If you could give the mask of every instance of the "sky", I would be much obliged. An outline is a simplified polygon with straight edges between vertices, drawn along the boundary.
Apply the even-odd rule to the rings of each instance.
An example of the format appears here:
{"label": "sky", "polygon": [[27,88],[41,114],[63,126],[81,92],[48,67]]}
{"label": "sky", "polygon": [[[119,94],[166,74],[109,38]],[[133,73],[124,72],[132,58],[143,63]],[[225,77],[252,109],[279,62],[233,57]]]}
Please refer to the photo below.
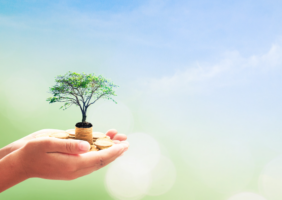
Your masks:
{"label": "sky", "polygon": [[[120,86],[117,93],[118,106],[102,103],[93,108],[91,118],[100,124],[96,126],[104,131],[111,125],[136,138],[141,137],[137,132],[145,133],[154,138],[162,147],[165,157],[161,161],[175,167],[178,174],[185,171],[185,167],[189,168],[190,185],[196,192],[190,194],[198,200],[207,198],[199,192],[206,191],[206,195],[225,200],[232,194],[239,191],[253,191],[264,196],[267,200],[282,199],[281,194],[272,188],[272,180],[261,176],[262,171],[274,176],[267,167],[273,165],[281,167],[279,156],[282,152],[280,145],[281,138],[282,100],[281,90],[282,80],[282,2],[273,0],[205,1],[160,0],[128,1],[79,1],[75,0],[53,1],[36,0],[16,1],[0,0],[0,43],[1,89],[3,109],[2,114],[11,123],[20,123],[30,128],[28,121],[33,119],[32,115],[43,117],[50,115],[54,117],[51,122],[38,122],[37,128],[53,124],[59,126],[58,119],[67,112],[78,113],[74,110],[57,112],[42,100],[46,97],[46,91],[53,82],[55,76],[71,71],[101,74]],[[239,177],[245,188],[235,184],[224,187],[225,179],[233,180],[234,176],[228,174],[228,170]],[[229,165],[224,165],[235,151],[239,149],[235,157],[240,160],[228,160],[238,168]],[[208,169],[203,163],[209,163],[209,155],[215,160]],[[188,175],[174,184],[178,186],[188,179]],[[212,173],[222,178],[215,182]],[[239,194],[232,199],[239,200],[243,198]],[[171,190],[171,195],[178,190],[174,186]],[[262,200],[255,195],[252,200]],[[74,123],[75,117],[69,117]],[[219,154],[226,151],[231,154]],[[263,182],[258,183],[259,176]],[[180,191],[185,194],[185,188]]]}
{"label": "sky", "polygon": [[[60,60],[71,67],[71,62],[75,59],[86,70],[90,67],[94,60],[113,74],[119,73],[120,78],[128,77],[142,79],[149,82],[158,79],[163,80],[168,77],[173,77],[186,72],[198,73],[199,79],[207,79],[224,74],[232,73],[236,78],[251,75],[257,71],[253,72],[247,66],[260,66],[264,68],[271,68],[280,64],[279,56],[281,52],[281,28],[279,24],[281,13],[279,8],[282,4],[278,1],[239,1],[233,2],[215,1],[211,2],[205,1],[190,2],[186,1],[134,1],[134,3],[126,1],[86,1],[82,3],[77,1],[1,1],[0,14],[1,31],[3,36],[1,40],[2,46],[1,51],[4,58],[13,52],[27,56],[32,56],[34,60],[40,59],[50,66],[55,65],[50,59]],[[41,67],[28,64],[30,68]],[[182,78],[189,79],[185,74]],[[199,71],[202,67],[206,71]],[[239,69],[244,65],[244,69]]]}

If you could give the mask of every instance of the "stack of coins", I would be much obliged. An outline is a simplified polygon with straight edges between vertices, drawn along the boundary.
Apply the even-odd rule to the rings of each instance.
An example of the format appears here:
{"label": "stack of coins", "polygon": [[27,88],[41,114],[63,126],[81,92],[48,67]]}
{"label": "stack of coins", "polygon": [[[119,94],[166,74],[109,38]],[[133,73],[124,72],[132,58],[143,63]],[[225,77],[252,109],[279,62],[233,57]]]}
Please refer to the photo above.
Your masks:
{"label": "stack of coins", "polygon": [[[94,132],[92,133],[93,137],[93,142],[89,151],[97,151],[109,148],[110,147],[114,144],[110,137],[100,132]],[[56,131],[49,133],[45,133],[39,134],[35,136],[36,138],[43,137],[52,137],[60,139],[76,139],[75,136],[75,129],[68,129],[70,130],[62,131]]]}

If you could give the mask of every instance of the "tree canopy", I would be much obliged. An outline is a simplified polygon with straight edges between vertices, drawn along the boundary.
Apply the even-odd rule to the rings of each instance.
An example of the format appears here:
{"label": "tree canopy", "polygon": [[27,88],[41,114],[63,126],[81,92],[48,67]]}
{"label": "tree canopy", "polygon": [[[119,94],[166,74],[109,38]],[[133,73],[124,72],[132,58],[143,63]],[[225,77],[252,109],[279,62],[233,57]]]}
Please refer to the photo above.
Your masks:
{"label": "tree canopy", "polygon": [[93,104],[100,99],[107,99],[116,102],[111,96],[116,96],[114,88],[119,86],[114,84],[110,81],[102,76],[101,75],[97,76],[94,74],[89,74],[81,73],[81,74],[73,72],[69,72],[64,75],[60,75],[55,78],[56,84],[52,87],[50,87],[50,92],[53,96],[48,98],[47,100],[49,103],[62,102],[65,104],[60,108],[64,110],[74,105],[79,106],[82,113],[82,122],[85,122],[86,118],[86,113],[89,106]]}

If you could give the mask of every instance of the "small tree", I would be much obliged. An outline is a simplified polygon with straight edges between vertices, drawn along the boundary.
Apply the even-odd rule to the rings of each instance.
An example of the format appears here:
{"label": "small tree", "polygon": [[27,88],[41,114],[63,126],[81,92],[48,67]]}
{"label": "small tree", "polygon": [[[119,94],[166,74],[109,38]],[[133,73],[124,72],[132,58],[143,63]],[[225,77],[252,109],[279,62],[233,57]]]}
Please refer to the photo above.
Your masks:
{"label": "small tree", "polygon": [[83,73],[81,74],[73,72],[69,72],[62,76],[57,76],[55,80],[56,84],[50,88],[50,93],[54,95],[46,100],[50,103],[61,102],[65,104],[60,108],[64,110],[74,105],[79,106],[82,113],[82,123],[86,123],[86,117],[87,109],[99,99],[103,98],[117,102],[111,96],[116,96],[115,92],[112,88],[119,87],[100,75],[96,76],[93,74],[87,74]]}

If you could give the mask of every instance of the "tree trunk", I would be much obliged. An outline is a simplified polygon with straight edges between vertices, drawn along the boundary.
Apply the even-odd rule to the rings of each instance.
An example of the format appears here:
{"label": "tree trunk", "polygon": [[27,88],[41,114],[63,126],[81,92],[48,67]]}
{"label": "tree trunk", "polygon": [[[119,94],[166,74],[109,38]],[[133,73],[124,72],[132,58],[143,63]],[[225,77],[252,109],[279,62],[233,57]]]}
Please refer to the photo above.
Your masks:
{"label": "tree trunk", "polygon": [[83,114],[82,122],[86,122],[86,114]]}

